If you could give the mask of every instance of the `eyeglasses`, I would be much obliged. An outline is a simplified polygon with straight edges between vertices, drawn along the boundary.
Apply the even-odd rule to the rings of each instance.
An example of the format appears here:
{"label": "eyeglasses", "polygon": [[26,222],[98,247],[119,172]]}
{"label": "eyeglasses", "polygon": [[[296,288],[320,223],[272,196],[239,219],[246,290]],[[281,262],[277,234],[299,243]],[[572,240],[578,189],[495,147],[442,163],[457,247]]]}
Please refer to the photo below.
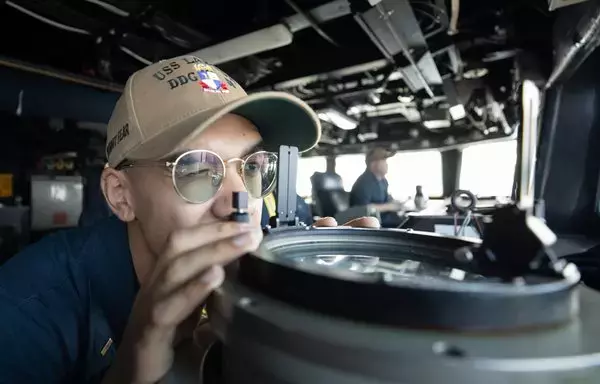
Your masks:
{"label": "eyeglasses", "polygon": [[127,162],[117,167],[119,169],[142,166],[160,165],[165,166],[171,171],[173,186],[180,197],[190,203],[198,204],[206,202],[215,196],[221,188],[226,175],[226,165],[232,163],[239,162],[238,173],[241,177],[250,196],[257,198],[262,198],[269,194],[274,188],[277,174],[277,154],[264,151],[255,152],[243,158],[235,158],[225,161],[216,153],[206,150],[192,150],[182,154],[173,162]]}

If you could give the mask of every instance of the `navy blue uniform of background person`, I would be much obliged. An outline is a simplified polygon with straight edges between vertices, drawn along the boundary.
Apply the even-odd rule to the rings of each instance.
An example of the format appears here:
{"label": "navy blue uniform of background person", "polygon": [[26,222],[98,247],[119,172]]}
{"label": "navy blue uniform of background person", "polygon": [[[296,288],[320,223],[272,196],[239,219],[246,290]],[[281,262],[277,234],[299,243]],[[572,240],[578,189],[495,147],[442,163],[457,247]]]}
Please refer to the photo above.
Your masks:
{"label": "navy blue uniform of background person", "polygon": [[[367,167],[364,173],[360,175],[352,187],[350,194],[350,207],[376,204],[380,204],[393,203],[394,201],[388,191],[389,184],[386,178],[382,176],[378,177],[370,168],[371,161],[380,161],[385,160],[393,154],[381,148],[374,148],[367,154],[366,159]],[[390,212],[380,212],[380,220],[382,227],[391,228],[396,228],[403,222],[396,212]],[[387,173],[387,165],[385,171]]]}

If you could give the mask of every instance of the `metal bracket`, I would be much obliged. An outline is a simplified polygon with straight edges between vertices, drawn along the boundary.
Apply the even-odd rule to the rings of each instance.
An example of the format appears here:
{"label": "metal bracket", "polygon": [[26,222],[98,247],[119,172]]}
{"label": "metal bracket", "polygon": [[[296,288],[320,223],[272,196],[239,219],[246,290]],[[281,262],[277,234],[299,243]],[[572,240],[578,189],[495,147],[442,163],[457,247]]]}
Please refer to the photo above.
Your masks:
{"label": "metal bracket", "polygon": [[486,227],[482,243],[473,247],[462,248],[458,250],[455,255],[461,261],[473,264],[476,268],[477,272],[487,277],[498,277],[505,281],[511,281],[522,282],[524,277],[531,274],[557,276],[574,281],[579,279],[580,275],[576,267],[557,257],[552,248],[557,240],[556,236],[545,224],[543,220],[533,216],[530,209],[524,209],[516,205],[508,205],[496,209],[493,214],[491,222]]}
{"label": "metal bracket", "polygon": [[285,226],[298,226],[299,220],[296,214],[297,200],[296,186],[298,157],[298,147],[286,146],[281,145],[279,149],[278,158],[278,175],[276,196],[277,216],[271,218],[270,227],[275,228]]}

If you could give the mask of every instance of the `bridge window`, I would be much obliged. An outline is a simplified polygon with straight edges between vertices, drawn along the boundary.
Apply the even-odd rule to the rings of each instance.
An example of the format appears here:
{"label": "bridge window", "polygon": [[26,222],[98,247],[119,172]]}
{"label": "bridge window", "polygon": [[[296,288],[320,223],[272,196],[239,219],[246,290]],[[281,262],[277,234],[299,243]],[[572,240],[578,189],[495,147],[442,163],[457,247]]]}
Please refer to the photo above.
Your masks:
{"label": "bridge window", "polygon": [[430,197],[441,197],[443,194],[442,159],[441,155],[439,151],[420,151],[418,152],[400,152],[388,160],[388,170],[387,179],[389,183],[389,193],[396,199],[404,199],[415,195],[417,185],[421,185],[425,194]]}
{"label": "bridge window", "polygon": [[[414,196],[417,185],[422,185],[425,193],[434,197],[443,195],[441,154],[436,151],[419,152],[399,153],[388,160],[388,172],[387,179],[389,183],[389,192],[394,198],[401,199],[410,196]],[[336,171],[342,178],[345,190],[350,191],[355,181],[366,170],[365,157],[365,154],[343,155],[336,158]]]}
{"label": "bridge window", "polygon": [[465,148],[462,153],[462,162],[460,174],[459,188],[468,190],[481,197],[491,197],[495,196],[510,197],[512,192],[517,155],[517,140],[479,144]]}
{"label": "bridge window", "polygon": [[364,154],[354,154],[350,155],[341,155],[336,158],[336,166],[335,171],[342,179],[345,191],[350,191],[353,185],[359,176],[365,171],[366,167]]}
{"label": "bridge window", "polygon": [[316,157],[307,157],[299,158],[298,162],[297,179],[297,183],[296,187],[298,195],[304,198],[311,196],[312,192],[312,187],[310,177],[316,172],[326,172],[326,157],[322,156],[318,156]]}

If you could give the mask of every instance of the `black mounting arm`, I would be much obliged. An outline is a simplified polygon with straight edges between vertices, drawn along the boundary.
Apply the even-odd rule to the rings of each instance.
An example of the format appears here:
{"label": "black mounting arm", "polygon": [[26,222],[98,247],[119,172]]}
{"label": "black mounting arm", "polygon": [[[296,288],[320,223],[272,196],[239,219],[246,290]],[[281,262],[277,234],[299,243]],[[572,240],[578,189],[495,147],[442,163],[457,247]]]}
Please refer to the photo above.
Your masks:
{"label": "black mounting arm", "polygon": [[534,216],[529,209],[525,209],[515,205],[509,205],[495,209],[491,221],[486,227],[481,245],[465,249],[460,249],[457,253],[460,259],[472,263],[476,268],[477,272],[485,276],[494,276],[506,281],[510,281],[531,274],[544,274],[559,275],[565,278],[579,280],[579,274],[575,266],[556,256],[551,248],[556,240],[556,236],[546,225],[542,220]]}
{"label": "black mounting arm", "polygon": [[279,149],[278,158],[278,175],[276,193],[277,216],[271,218],[270,225],[273,228],[298,225],[299,220],[296,214],[297,200],[296,186],[298,158],[298,147],[286,146],[281,145]]}

